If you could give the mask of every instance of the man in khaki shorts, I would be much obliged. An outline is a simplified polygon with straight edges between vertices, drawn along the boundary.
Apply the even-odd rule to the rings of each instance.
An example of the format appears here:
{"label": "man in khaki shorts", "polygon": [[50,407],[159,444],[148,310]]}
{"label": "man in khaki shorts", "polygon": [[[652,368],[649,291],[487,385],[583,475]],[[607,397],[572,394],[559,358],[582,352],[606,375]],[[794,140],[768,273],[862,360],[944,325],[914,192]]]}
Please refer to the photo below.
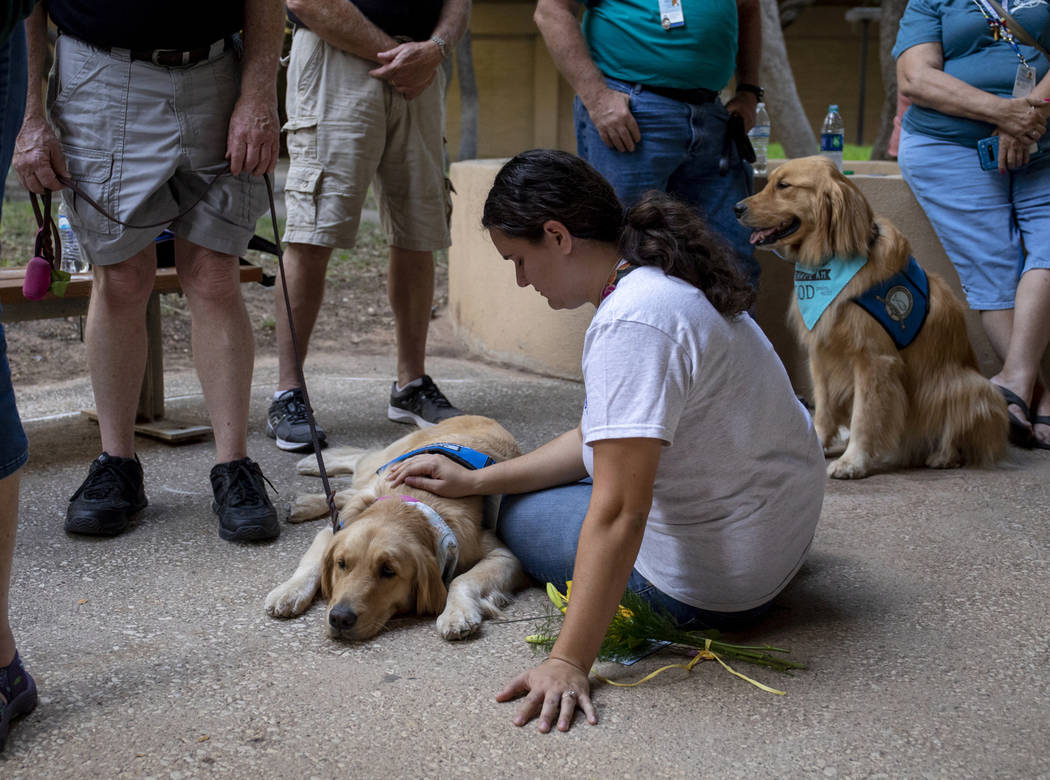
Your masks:
{"label": "man in khaki shorts", "polygon": [[[143,3],[138,0],[114,0],[89,7],[79,0],[51,0],[37,7],[27,22],[30,84],[41,83],[47,55],[47,14],[60,30],[45,112],[39,89],[30,89],[14,163],[22,182],[30,191],[61,190],[82,252],[93,265],[94,280],[85,336],[103,449],[68,505],[65,526],[69,533],[116,535],[147,505],[142,468],[134,450],[134,422],[147,354],[145,315],[156,268],[154,239],[168,226],[175,235],[175,264],[192,315],[194,359],[214,431],[217,462],[210,474],[220,537],[235,542],[276,538],[280,530],[259,466],[247,457],[247,427],[254,339],[240,292],[238,260],[267,204],[262,174],[274,169],[278,147],[276,72],[285,20],[280,0],[187,0]],[[78,192],[97,202],[107,215],[100,214]],[[64,187],[70,179],[77,192]]]}
{"label": "man in khaki shorts", "polygon": [[[328,261],[334,248],[353,248],[368,187],[373,184],[390,249],[388,293],[396,324],[397,372],[388,407],[389,419],[425,426],[461,413],[452,406],[424,371],[425,349],[433,296],[433,252],[450,246],[447,217],[448,199],[444,169],[444,75],[440,64],[467,28],[470,0],[293,0],[287,4],[296,21],[288,72],[286,131],[290,165],[284,191],[287,209],[285,271],[297,339],[303,357],[322,302]],[[268,432],[283,450],[304,450],[312,447],[281,286],[276,289],[276,314],[279,361],[278,388],[268,414]]]}

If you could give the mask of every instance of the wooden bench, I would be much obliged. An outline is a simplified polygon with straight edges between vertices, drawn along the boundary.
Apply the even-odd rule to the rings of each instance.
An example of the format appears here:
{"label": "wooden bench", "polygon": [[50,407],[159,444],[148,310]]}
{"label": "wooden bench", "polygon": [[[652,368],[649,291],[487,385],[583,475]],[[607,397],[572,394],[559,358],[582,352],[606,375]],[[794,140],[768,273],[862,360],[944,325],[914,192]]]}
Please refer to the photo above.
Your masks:
{"label": "wooden bench", "polygon": [[[159,294],[181,292],[181,287],[174,268],[158,268],[146,313],[146,323],[148,350],[146,368],[138,403],[136,432],[171,442],[197,438],[210,432],[210,426],[184,425],[165,419],[162,334]],[[24,267],[0,269],[0,322],[13,322],[86,315],[93,279],[92,273],[74,275],[67,287],[65,296],[60,298],[49,293],[44,299],[37,301],[26,300],[22,295]],[[259,282],[262,278],[262,269],[258,266],[242,264],[239,268],[241,282]],[[96,419],[93,409],[84,413]]]}

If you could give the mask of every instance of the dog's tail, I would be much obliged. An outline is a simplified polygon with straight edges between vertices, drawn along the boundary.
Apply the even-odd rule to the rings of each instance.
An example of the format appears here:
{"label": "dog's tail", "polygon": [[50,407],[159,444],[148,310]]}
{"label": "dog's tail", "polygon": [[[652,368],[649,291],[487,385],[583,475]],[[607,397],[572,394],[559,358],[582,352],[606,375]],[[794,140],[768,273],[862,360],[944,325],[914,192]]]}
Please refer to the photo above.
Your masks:
{"label": "dog's tail", "polygon": [[957,370],[946,372],[939,381],[922,387],[918,392],[925,397],[918,407],[925,410],[926,418],[921,424],[925,431],[926,466],[945,467],[961,465],[988,466],[1000,460],[1006,452],[1009,423],[1006,407],[1000,394],[989,381],[977,371],[958,366]]}

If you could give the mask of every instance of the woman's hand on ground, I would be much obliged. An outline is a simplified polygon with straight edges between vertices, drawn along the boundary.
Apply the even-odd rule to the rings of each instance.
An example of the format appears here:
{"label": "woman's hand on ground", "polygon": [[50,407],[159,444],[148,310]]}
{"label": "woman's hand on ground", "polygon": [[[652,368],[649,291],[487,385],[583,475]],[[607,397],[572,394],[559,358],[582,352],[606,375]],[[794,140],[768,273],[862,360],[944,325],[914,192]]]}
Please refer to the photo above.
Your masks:
{"label": "woman's hand on ground", "polygon": [[437,454],[422,454],[399,462],[389,467],[385,475],[393,488],[403,483],[411,487],[425,490],[444,497],[455,498],[477,494],[473,481],[473,472],[445,457]]}
{"label": "woman's hand on ground", "polygon": [[568,661],[551,656],[541,664],[514,678],[497,696],[497,701],[504,702],[525,695],[513,719],[514,726],[522,726],[538,716],[538,730],[546,734],[554,724],[561,731],[568,731],[572,724],[577,706],[592,726],[597,723],[596,711],[590,697],[588,675]]}
{"label": "woman's hand on ground", "polygon": [[1026,98],[1016,98],[1004,99],[1004,109],[999,115],[997,126],[1000,134],[1006,134],[1026,139],[1030,142],[1037,141],[1047,131],[1047,114],[1050,110],[1050,103],[1040,98],[1030,96]]}

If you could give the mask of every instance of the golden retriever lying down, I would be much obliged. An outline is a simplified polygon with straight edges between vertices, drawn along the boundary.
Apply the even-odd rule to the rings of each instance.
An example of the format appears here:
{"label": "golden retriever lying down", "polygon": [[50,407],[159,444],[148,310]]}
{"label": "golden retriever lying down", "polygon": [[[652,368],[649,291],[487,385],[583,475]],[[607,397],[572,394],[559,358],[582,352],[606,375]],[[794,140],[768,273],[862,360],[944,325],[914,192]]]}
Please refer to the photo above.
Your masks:
{"label": "golden retriever lying down", "polygon": [[[377,469],[400,455],[435,442],[459,444],[483,452],[498,462],[521,454],[513,437],[495,421],[481,416],[459,416],[407,435],[382,450],[367,452],[340,447],[325,454],[326,470],[332,474],[355,473],[352,487],[335,495],[341,529],[333,535],[330,525],[318,533],[292,577],[269,593],[264,608],[274,618],[300,615],[311,605],[319,589],[327,602],[326,623],[330,636],[361,641],[376,635],[394,614],[438,614],[437,629],[445,639],[463,638],[477,631],[484,616],[493,616],[508,602],[510,593],[528,583],[518,561],[489,530],[482,529],[483,497],[448,499],[401,484],[393,490]],[[299,497],[292,508],[290,521],[297,522],[329,515],[324,495]],[[318,475],[315,455],[299,462],[299,473]],[[441,520],[453,534],[459,557],[448,556],[448,537]],[[450,583],[443,581],[441,562],[449,562]],[[430,507],[441,519],[435,520],[420,504]]]}
{"label": "golden retriever lying down", "polygon": [[827,158],[816,156],[791,160],[771,173],[765,189],[735,206],[740,223],[753,229],[752,243],[775,248],[783,258],[804,267],[820,267],[833,258],[864,257],[867,261],[831,302],[810,331],[804,322],[794,293],[788,319],[808,353],[815,403],[814,424],[827,455],[842,455],[828,466],[828,475],[837,478],[861,478],[879,470],[924,464],[936,468],[956,467],[965,463],[986,464],[1002,456],[1007,443],[1008,419],[1003,397],[980,373],[966,331],[963,306],[940,276],[928,272],[929,310],[915,341],[899,350],[881,324],[852,299],[906,267],[911,254],[908,242],[889,220],[875,217],[863,194]]}

